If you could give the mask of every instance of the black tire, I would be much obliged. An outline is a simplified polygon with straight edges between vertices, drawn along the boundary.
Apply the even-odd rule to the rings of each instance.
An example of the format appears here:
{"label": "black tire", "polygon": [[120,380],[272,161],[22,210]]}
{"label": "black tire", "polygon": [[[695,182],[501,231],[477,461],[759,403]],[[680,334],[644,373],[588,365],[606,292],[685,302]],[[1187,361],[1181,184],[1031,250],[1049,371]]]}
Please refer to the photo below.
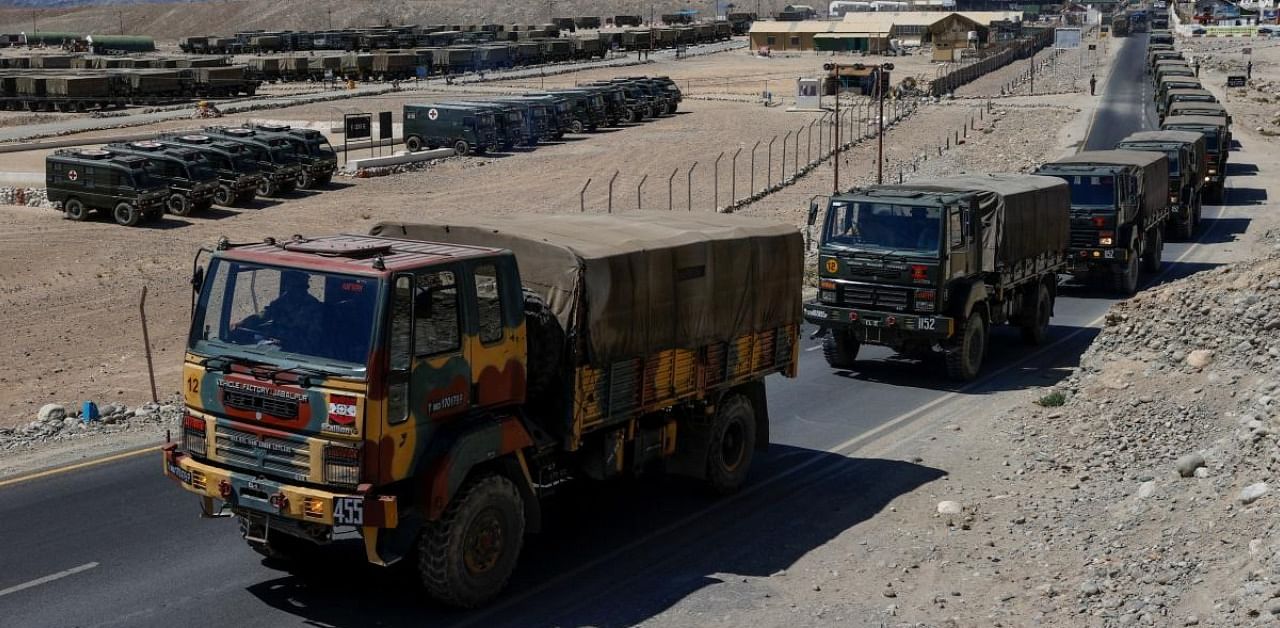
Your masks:
{"label": "black tire", "polygon": [[464,608],[474,608],[495,597],[505,586],[514,568],[522,546],[525,524],[523,503],[517,488],[509,479],[497,475],[481,475],[465,482],[439,520],[427,523],[419,541],[419,575],[429,594],[441,603]]}
{"label": "black tire", "polygon": [[296,183],[296,187],[303,189],[310,189],[316,186],[316,180],[310,172],[304,169],[298,176]]}
{"label": "black tire", "polygon": [[838,330],[830,330],[823,340],[822,348],[824,357],[831,368],[852,370],[861,344],[851,332]]}
{"label": "black tire", "polygon": [[271,197],[276,196],[279,192],[279,188],[275,182],[269,179],[264,178],[258,186],[256,191],[258,196]]}
{"label": "black tire", "polygon": [[237,200],[237,194],[227,185],[220,183],[214,193],[213,202],[218,205],[225,207],[229,207],[235,204]]}
{"label": "black tire", "polygon": [[1172,224],[1172,237],[1181,241],[1190,241],[1194,238],[1195,220],[1194,209],[1189,209],[1186,219],[1180,222]]}
{"label": "black tire", "polygon": [[63,205],[64,216],[66,219],[79,222],[87,219],[88,215],[88,210],[80,200],[72,198],[65,201]]}
{"label": "black tire", "polygon": [[1159,273],[1161,266],[1163,243],[1163,229],[1157,227],[1149,231],[1147,237],[1147,245],[1144,250],[1142,258],[1142,271],[1150,273]]}
{"label": "black tire", "polygon": [[570,124],[569,132],[576,134],[581,134],[584,132],[585,126],[580,120],[573,120]]}
{"label": "black tire", "polygon": [[186,216],[190,214],[193,208],[193,205],[190,200],[185,194],[179,193],[172,193],[166,201],[166,211],[171,214],[177,216]]}
{"label": "black tire", "polygon": [[1139,272],[1139,265],[1138,256],[1131,254],[1130,258],[1123,268],[1118,271],[1113,271],[1112,283],[1113,291],[1122,296],[1131,296],[1136,293],[1138,284]]}
{"label": "black tire", "polygon": [[563,329],[555,316],[540,295],[530,291],[525,291],[523,308],[526,324],[526,337],[528,362],[526,366],[526,399],[536,401],[548,395],[557,382],[562,371],[562,363],[566,337]]}
{"label": "black tire", "polygon": [[731,393],[720,401],[710,429],[709,448],[707,456],[706,485],[717,494],[726,495],[736,492],[746,480],[752,461],[755,448],[756,415],[754,406],[746,395]]}
{"label": "black tire", "polygon": [[470,155],[471,149],[468,143],[464,140],[458,140],[454,145],[454,151],[456,156],[465,156]]}
{"label": "black tire", "polygon": [[625,118],[625,122],[628,124],[635,124],[639,122],[639,117],[637,111],[633,110],[627,110]]}
{"label": "black tire", "polygon": [[423,148],[423,143],[422,139],[416,136],[411,136],[405,139],[405,143],[406,149],[410,152],[420,152]]}
{"label": "black tire", "polygon": [[987,339],[987,327],[984,315],[979,311],[975,311],[967,318],[962,330],[962,335],[958,342],[946,350],[945,359],[948,376],[956,381],[971,381],[978,378],[985,355]]}
{"label": "black tire", "polygon": [[130,227],[135,226],[139,223],[142,217],[141,213],[131,204],[122,202],[116,205],[113,210],[112,216],[116,223],[121,225]]}
{"label": "black tire", "polygon": [[1036,346],[1042,345],[1046,340],[1049,323],[1052,313],[1053,303],[1050,291],[1047,285],[1039,284],[1035,300],[1035,309],[1030,315],[1030,319],[1024,323],[1021,329],[1021,335],[1025,344]]}

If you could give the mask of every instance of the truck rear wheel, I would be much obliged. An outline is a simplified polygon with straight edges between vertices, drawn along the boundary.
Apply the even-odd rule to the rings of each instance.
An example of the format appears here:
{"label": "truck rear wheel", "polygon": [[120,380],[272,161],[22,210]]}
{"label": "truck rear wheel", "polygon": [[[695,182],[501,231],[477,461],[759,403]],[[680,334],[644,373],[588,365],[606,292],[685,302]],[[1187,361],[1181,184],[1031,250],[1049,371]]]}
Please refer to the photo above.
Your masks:
{"label": "truck rear wheel", "polygon": [[755,409],[749,398],[741,394],[731,394],[722,400],[718,406],[711,426],[707,462],[706,484],[715,492],[724,495],[736,492],[746,480],[754,454],[756,420]]}
{"label": "truck rear wheel", "polygon": [[848,369],[853,368],[860,346],[856,337],[848,331],[830,330],[823,340],[822,348],[824,357],[831,368]]}
{"label": "truck rear wheel", "polygon": [[1024,343],[1034,346],[1038,346],[1044,343],[1046,337],[1053,306],[1052,298],[1048,287],[1043,284],[1039,284],[1036,297],[1034,311],[1030,313],[1029,318],[1020,330]]}
{"label": "truck rear wheel", "polygon": [[1117,271],[1113,271],[1113,290],[1123,296],[1130,296],[1136,293],[1138,284],[1139,269],[1138,256],[1133,254],[1130,250],[1129,258],[1122,270]]}
{"label": "truck rear wheel", "polygon": [[1155,273],[1159,272],[1161,265],[1163,242],[1163,230],[1158,227],[1150,230],[1147,237],[1147,243],[1142,260],[1143,270],[1149,273]]}
{"label": "truck rear wheel", "polygon": [[77,199],[73,198],[67,200],[64,204],[64,217],[73,221],[83,221],[87,218],[88,212],[82,202]]}
{"label": "truck rear wheel", "polygon": [[987,329],[984,315],[979,311],[974,311],[967,319],[960,340],[946,350],[945,359],[948,376],[954,380],[963,381],[970,381],[976,378],[980,372],[985,355],[987,340]]}
{"label": "truck rear wheel", "polygon": [[113,217],[116,222],[123,226],[136,226],[141,218],[140,212],[130,204],[121,202],[115,206],[113,212]]}
{"label": "truck rear wheel", "polygon": [[432,597],[446,604],[467,608],[476,607],[496,596],[505,586],[514,568],[522,546],[525,525],[523,504],[517,488],[509,479],[498,475],[482,475],[465,482],[440,519],[427,524],[419,542],[419,573],[424,586]]}
{"label": "truck rear wheel", "polygon": [[193,207],[187,196],[181,193],[175,193],[170,195],[166,202],[166,210],[171,214],[177,216],[186,216],[190,214]]}

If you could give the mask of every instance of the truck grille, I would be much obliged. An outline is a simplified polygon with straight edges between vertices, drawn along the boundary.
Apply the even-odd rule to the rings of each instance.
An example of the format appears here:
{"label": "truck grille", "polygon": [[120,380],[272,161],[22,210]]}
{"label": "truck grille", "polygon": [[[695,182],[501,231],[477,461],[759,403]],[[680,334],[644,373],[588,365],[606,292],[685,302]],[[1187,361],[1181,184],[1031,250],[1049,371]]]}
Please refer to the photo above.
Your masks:
{"label": "truck grille", "polygon": [[842,305],[858,307],[883,308],[899,311],[906,310],[909,304],[909,289],[897,287],[868,284],[841,284],[840,299]]}
{"label": "truck grille", "polygon": [[257,470],[263,473],[300,481],[308,481],[310,473],[310,448],[306,441],[296,441],[284,438],[258,435],[219,424],[215,426],[215,452],[217,456],[236,466]]}
{"label": "truck grille", "polygon": [[1072,228],[1070,232],[1070,246],[1073,248],[1096,248],[1098,243],[1098,234],[1097,230],[1091,229]]}
{"label": "truck grille", "polygon": [[298,417],[298,401],[282,399],[235,390],[222,390],[222,403],[229,407],[252,412],[266,414],[277,418],[290,419]]}

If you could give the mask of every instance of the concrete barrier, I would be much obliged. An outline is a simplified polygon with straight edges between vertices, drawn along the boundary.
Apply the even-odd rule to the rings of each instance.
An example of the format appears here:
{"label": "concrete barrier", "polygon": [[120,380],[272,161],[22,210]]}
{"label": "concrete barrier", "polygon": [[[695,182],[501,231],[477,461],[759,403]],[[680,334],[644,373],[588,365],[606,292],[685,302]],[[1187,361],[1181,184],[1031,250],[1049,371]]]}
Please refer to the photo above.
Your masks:
{"label": "concrete barrier", "polygon": [[344,171],[352,173],[365,169],[400,165],[450,157],[454,155],[453,148],[443,148],[439,149],[423,151],[412,153],[405,151],[401,151],[389,156],[373,157],[349,160],[343,167]]}

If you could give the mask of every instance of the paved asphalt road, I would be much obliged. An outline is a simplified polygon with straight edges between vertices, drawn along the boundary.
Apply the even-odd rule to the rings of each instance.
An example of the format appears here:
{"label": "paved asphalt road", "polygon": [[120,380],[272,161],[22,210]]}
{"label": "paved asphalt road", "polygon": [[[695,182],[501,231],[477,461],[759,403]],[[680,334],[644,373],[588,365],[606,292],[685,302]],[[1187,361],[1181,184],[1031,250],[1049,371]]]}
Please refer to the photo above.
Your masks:
{"label": "paved asphalt road", "polygon": [[[31,628],[46,626],[457,626],[626,625],[645,620],[681,601],[695,607],[705,603],[718,575],[764,576],[790,567],[798,558],[853,525],[871,517],[895,497],[941,477],[947,470],[893,460],[857,457],[864,438],[911,425],[913,419],[1004,391],[1047,385],[1066,375],[1094,336],[1111,297],[1069,286],[1053,321],[1051,345],[1033,354],[1020,345],[1016,331],[1002,330],[994,335],[986,377],[962,389],[943,378],[941,364],[923,365],[892,359],[885,351],[867,350],[855,373],[834,373],[823,361],[816,341],[805,340],[800,379],[769,382],[774,446],[756,465],[751,486],[732,499],[712,501],[682,482],[649,480],[588,490],[588,494],[558,501],[550,513],[550,532],[530,540],[508,594],[491,609],[468,614],[442,609],[427,602],[408,571],[370,567],[353,541],[329,549],[315,567],[297,575],[268,569],[243,544],[233,521],[198,519],[196,501],[162,478],[158,453],[151,453],[0,488],[0,626]],[[1106,147],[1131,131],[1149,127],[1143,67],[1145,36],[1125,39],[1087,144]],[[1205,207],[1205,226],[1198,243],[1165,245],[1165,271],[1147,282],[1164,281],[1209,267],[1245,225],[1259,190],[1230,190],[1226,207]],[[716,608],[735,603],[717,592]]]}

